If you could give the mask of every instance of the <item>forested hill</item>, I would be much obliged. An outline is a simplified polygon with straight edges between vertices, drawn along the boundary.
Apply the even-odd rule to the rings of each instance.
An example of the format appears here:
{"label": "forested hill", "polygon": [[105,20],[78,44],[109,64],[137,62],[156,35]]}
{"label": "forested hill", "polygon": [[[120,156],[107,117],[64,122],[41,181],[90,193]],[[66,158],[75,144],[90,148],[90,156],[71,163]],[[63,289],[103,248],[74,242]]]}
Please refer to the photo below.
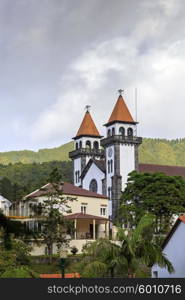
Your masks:
{"label": "forested hill", "polygon": [[139,162],[142,163],[160,164],[165,165],[170,165],[185,166],[185,138],[181,139],[171,140],[162,139],[158,139],[144,138],[142,144],[139,148]]}
{"label": "forested hill", "polygon": [[[168,140],[164,139],[158,139],[144,138],[142,144],[139,149],[139,162],[142,163],[163,164],[166,165],[174,165],[185,166],[185,139]],[[14,164],[18,162],[22,162],[23,164],[34,163],[32,162],[38,163],[54,161],[69,161],[68,152],[73,150],[73,141],[63,145],[56,148],[48,149],[42,149],[36,152],[27,150],[20,151],[0,152],[0,164],[7,165],[10,163]]]}
{"label": "forested hill", "polygon": [[0,152],[0,164],[8,165],[10,163],[14,164],[20,162],[25,164],[32,163],[40,163],[54,161],[68,161],[69,159],[68,155],[69,151],[72,151],[73,147],[73,142],[70,142],[55,148],[47,149],[41,149],[36,152],[35,151],[25,150],[18,151]]}

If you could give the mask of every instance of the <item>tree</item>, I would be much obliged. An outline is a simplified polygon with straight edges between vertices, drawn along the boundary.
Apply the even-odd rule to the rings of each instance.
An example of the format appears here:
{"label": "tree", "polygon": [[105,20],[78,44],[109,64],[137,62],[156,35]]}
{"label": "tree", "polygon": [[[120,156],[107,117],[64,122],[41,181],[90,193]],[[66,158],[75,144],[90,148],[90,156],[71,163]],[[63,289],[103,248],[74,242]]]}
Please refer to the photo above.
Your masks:
{"label": "tree", "polygon": [[29,236],[27,235],[32,233],[28,232],[24,225],[20,222],[11,220],[3,214],[4,213],[0,211],[0,222],[1,240],[1,246],[2,244],[5,249],[11,249],[12,247],[12,236],[15,238],[20,238],[24,239],[25,236]]}
{"label": "tree", "polygon": [[107,272],[112,277],[116,276],[115,275],[115,271],[119,268],[121,264],[121,260],[119,254],[120,249],[119,246],[111,242],[110,240],[105,238],[101,238],[92,243],[86,245],[83,250],[84,256],[89,258],[89,262],[85,264],[85,268],[83,272],[83,275],[87,276],[89,274],[90,277],[104,276]]}
{"label": "tree", "polygon": [[162,173],[156,173],[150,174],[148,173],[140,174],[134,171],[129,174],[127,185],[125,190],[122,195],[119,212],[119,221],[128,224],[128,222],[131,226],[135,226],[143,215],[148,212],[155,215],[155,232],[165,234],[169,229],[173,220],[173,216],[181,213],[185,211],[185,182],[182,177],[178,176],[168,176]]}
{"label": "tree", "polygon": [[156,263],[161,267],[166,267],[170,273],[174,272],[174,269],[171,263],[165,256],[162,251],[161,246],[156,243],[154,236],[154,225],[155,219],[153,215],[148,214],[144,215],[138,223],[137,227],[134,229],[126,231],[125,229],[119,227],[118,234],[118,239],[121,243],[120,248],[120,255],[122,258],[122,264],[127,272],[129,278],[134,277],[137,270],[141,264],[150,267]]}
{"label": "tree", "polygon": [[51,173],[49,179],[49,183],[50,181],[49,187],[41,189],[43,192],[45,199],[36,206],[36,213],[39,219],[41,226],[41,230],[38,234],[38,237],[42,239],[46,246],[47,244],[50,263],[52,263],[53,247],[54,243],[58,244],[57,245],[58,249],[60,249],[62,245],[66,245],[69,243],[69,239],[67,235],[67,232],[72,230],[73,225],[70,221],[65,218],[64,213],[71,213],[69,202],[75,200],[75,198],[67,197],[63,197],[63,193],[62,188],[63,184],[61,180],[61,176],[57,169],[54,169]]}
{"label": "tree", "polygon": [[119,243],[115,244],[115,243],[106,239],[102,239],[98,240],[91,244],[86,246],[84,250],[84,257],[85,255],[84,264],[80,266],[83,270],[82,275],[88,277],[106,276],[106,274],[110,273],[111,277],[114,277],[116,273],[120,273],[123,276],[127,275],[129,278],[134,277],[136,273],[142,266],[149,267],[156,263],[161,267],[166,267],[170,273],[174,271],[173,267],[169,260],[165,256],[162,251],[161,247],[156,242],[154,236],[154,216],[147,214],[142,217],[138,224],[136,228],[128,231],[120,227],[118,231],[118,237]]}

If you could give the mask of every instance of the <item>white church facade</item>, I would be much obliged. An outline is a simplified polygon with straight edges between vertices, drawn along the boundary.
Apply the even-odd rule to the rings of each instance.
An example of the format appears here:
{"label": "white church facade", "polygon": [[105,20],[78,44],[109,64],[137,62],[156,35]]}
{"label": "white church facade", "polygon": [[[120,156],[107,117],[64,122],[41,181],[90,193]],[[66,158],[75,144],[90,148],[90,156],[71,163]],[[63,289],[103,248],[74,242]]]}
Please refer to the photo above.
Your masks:
{"label": "white church facade", "polygon": [[109,215],[113,220],[116,218],[120,200],[121,192],[125,189],[128,176],[129,173],[134,170],[138,170],[138,147],[142,142],[142,138],[136,135],[137,130],[136,129],[137,123],[133,118],[122,96],[122,90],[119,90],[120,94],[108,121],[104,126],[106,127],[106,136],[104,137],[100,135],[88,109],[87,110],[76,136],[73,138],[75,142],[75,150],[69,153],[69,157],[73,160],[74,180],[74,185],[78,186],[91,191],[105,195],[109,198]]}

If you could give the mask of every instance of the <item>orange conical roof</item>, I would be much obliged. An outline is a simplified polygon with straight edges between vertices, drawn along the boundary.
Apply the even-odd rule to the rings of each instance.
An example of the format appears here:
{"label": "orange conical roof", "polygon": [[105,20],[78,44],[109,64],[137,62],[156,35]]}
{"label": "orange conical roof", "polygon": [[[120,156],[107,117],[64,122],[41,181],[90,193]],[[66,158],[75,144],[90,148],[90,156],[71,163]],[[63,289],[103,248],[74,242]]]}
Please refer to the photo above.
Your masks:
{"label": "orange conical roof", "polygon": [[126,104],[122,96],[123,95],[119,95],[118,99],[113,110],[108,122],[109,123],[117,121],[128,122],[134,122],[134,121],[131,114],[128,109]]}
{"label": "orange conical roof", "polygon": [[100,137],[99,131],[98,131],[89,111],[88,110],[85,114],[85,115],[78,131],[76,135],[76,137],[83,136],[96,136]]}

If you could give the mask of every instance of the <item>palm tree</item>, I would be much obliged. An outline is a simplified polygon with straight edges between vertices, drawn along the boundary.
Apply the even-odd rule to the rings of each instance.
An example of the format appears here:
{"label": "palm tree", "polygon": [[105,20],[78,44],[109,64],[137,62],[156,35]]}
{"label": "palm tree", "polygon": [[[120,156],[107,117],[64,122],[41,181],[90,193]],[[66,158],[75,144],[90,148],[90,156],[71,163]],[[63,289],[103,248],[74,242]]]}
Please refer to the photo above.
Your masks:
{"label": "palm tree", "polygon": [[166,257],[161,248],[156,242],[154,238],[154,223],[155,219],[153,215],[147,214],[142,217],[139,222],[136,228],[129,230],[126,233],[124,228],[119,228],[118,233],[118,239],[120,242],[120,256],[122,256],[122,260],[124,267],[127,271],[129,278],[135,277],[135,273],[138,268],[140,264],[150,267],[156,263],[161,267],[166,267],[170,273],[174,272],[174,269],[171,263]]}
{"label": "palm tree", "polygon": [[84,257],[88,257],[89,259],[89,264],[86,263],[85,270],[85,274],[87,274],[87,269],[89,274],[94,270],[94,277],[98,277],[101,273],[104,277],[104,275],[110,272],[111,277],[115,277],[115,270],[119,268],[121,262],[120,261],[120,255],[119,257],[120,248],[119,246],[109,240],[105,238],[102,238],[92,243],[87,245],[84,250]]}
{"label": "palm tree", "polygon": [[115,272],[119,271],[121,273],[125,275],[126,273],[129,278],[135,277],[135,273],[140,267],[142,265],[149,267],[156,263],[161,267],[166,267],[171,274],[174,270],[174,269],[171,263],[165,256],[159,244],[157,244],[154,238],[154,220],[155,220],[153,215],[148,214],[143,216],[135,229],[126,230],[119,227],[117,236],[118,238],[118,243],[113,242],[107,239],[100,239],[86,246],[84,250],[84,256],[86,260],[84,264],[84,273],[87,277],[89,273],[91,277],[105,276],[109,272],[112,278],[115,276]]}

